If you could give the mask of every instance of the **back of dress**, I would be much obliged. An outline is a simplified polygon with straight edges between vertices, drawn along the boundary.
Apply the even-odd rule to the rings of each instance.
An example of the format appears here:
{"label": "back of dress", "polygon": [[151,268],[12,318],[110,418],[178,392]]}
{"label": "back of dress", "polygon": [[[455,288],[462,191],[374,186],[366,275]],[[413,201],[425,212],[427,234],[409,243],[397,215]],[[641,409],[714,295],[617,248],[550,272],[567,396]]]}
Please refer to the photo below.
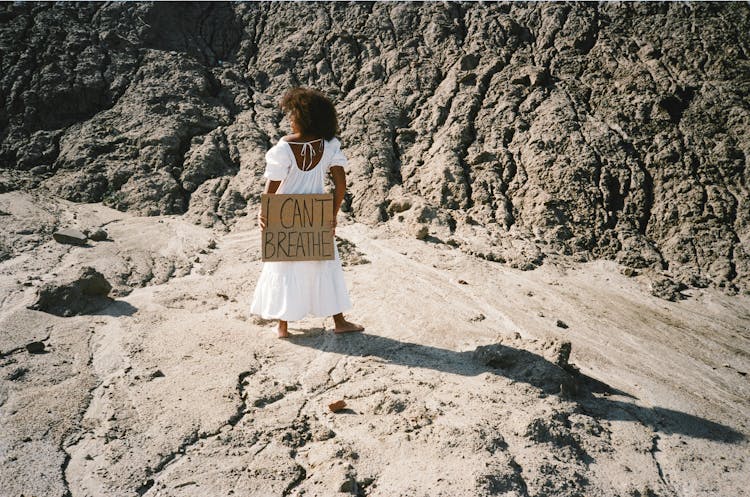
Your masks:
{"label": "back of dress", "polygon": [[[306,171],[301,169],[295,158],[290,143],[281,138],[266,154],[266,167],[263,177],[271,180],[283,182],[275,192],[281,194],[324,193],[324,179],[331,166],[339,166],[346,167],[348,162],[340,147],[340,141],[334,136],[331,140],[324,140],[323,155],[315,167]],[[312,143],[310,142],[291,142],[295,143]]]}

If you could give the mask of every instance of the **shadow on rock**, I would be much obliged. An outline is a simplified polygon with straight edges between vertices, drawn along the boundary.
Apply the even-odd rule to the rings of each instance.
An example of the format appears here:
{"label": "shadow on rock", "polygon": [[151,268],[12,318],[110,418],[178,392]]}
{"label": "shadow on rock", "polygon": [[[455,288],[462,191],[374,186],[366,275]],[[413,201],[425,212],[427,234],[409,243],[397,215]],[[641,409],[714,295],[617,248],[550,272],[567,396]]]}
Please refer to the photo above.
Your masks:
{"label": "shadow on rock", "polygon": [[[625,401],[606,398],[611,395],[634,398],[633,396],[610,387],[606,384],[579,372],[577,368],[567,362],[570,352],[570,342],[547,341],[543,342],[524,342],[519,337],[507,340],[512,346],[502,343],[480,346],[472,351],[458,352],[431,346],[399,341],[390,338],[361,333],[339,336],[315,330],[304,334],[291,336],[287,339],[294,344],[323,351],[363,357],[372,356],[381,358],[393,364],[411,367],[427,368],[442,372],[468,376],[473,376],[488,372],[500,375],[517,382],[527,383],[548,394],[575,401],[585,413],[603,419],[639,422],[659,432],[668,434],[677,433],[692,437],[733,443],[746,439],[743,434],[727,426],[693,415],[661,407],[647,408]],[[551,359],[519,346],[539,346]]]}

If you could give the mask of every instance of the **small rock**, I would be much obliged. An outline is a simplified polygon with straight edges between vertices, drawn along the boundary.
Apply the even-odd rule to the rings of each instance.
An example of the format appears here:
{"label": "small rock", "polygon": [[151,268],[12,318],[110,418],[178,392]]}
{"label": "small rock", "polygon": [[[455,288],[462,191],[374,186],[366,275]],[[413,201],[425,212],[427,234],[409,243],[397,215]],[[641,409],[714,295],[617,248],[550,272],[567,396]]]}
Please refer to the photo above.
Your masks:
{"label": "small rock", "polygon": [[[20,367],[15,369],[10,373],[8,374],[6,378],[10,381],[15,381],[22,378],[28,371],[28,369],[23,367]],[[43,348],[43,343],[42,345],[42,350]],[[27,345],[27,349],[28,351],[28,347]]]}
{"label": "small rock", "polygon": [[462,279],[459,279],[458,282],[458,284],[467,285],[469,284],[464,280]]}
{"label": "small rock", "polygon": [[685,299],[686,297],[681,291],[687,288],[683,283],[674,281],[667,277],[661,276],[654,279],[651,283],[651,294],[660,298],[671,301],[675,301]]}
{"label": "small rock", "polygon": [[328,440],[336,436],[335,432],[329,429],[325,428],[321,428],[321,429],[316,431],[313,435],[313,439],[317,441],[323,441]]}
{"label": "small rock", "polygon": [[567,324],[561,320],[558,319],[556,322],[556,326],[562,328],[562,329],[566,329],[570,327]]}
{"label": "small rock", "polygon": [[555,363],[559,366],[563,368],[567,368],[570,355],[572,350],[572,346],[570,341],[564,341],[559,344],[555,353]]}
{"label": "small rock", "polygon": [[365,489],[372,484],[375,480],[372,478],[365,478],[361,481],[357,481],[353,476],[348,476],[349,479],[342,484],[340,488],[340,492],[345,492],[354,495],[365,495]]}
{"label": "small rock", "polygon": [[142,481],[142,482],[138,488],[135,489],[136,493],[141,496],[145,494],[154,484],[154,480],[150,478],[149,479]]}
{"label": "small rock", "polygon": [[633,277],[638,275],[639,274],[637,270],[633,268],[629,267],[624,267],[621,271],[622,274],[628,277]]}
{"label": "small rock", "polygon": [[337,412],[340,411],[346,407],[346,404],[344,400],[339,400],[337,401],[332,403],[328,405],[329,409],[333,412]]}
{"label": "small rock", "polygon": [[89,239],[96,241],[102,241],[107,239],[108,238],[108,234],[104,229],[100,228],[99,228],[89,235]]}
{"label": "small rock", "polygon": [[429,230],[427,226],[423,226],[418,227],[415,233],[415,237],[420,240],[422,240],[426,239],[429,233]]}
{"label": "small rock", "polygon": [[165,374],[159,369],[156,370],[150,374],[150,378],[155,379],[153,378],[161,377],[165,377]]}
{"label": "small rock", "polygon": [[471,322],[477,322],[485,320],[487,318],[481,313],[477,314],[479,315],[474,316],[471,318],[470,319]]}
{"label": "small rock", "polygon": [[45,350],[45,345],[43,342],[39,341],[35,341],[27,344],[26,347],[27,351],[32,354],[40,354],[44,352]]}
{"label": "small rock", "polygon": [[357,495],[357,482],[353,479],[348,479],[341,485],[339,491],[344,493],[353,494]]}
{"label": "small rock", "polygon": [[210,239],[207,246],[208,249],[215,249],[217,246],[216,242],[214,239]]}
{"label": "small rock", "polygon": [[87,236],[80,231],[72,229],[64,229],[53,233],[53,237],[57,242],[62,243],[78,245],[86,245]]}

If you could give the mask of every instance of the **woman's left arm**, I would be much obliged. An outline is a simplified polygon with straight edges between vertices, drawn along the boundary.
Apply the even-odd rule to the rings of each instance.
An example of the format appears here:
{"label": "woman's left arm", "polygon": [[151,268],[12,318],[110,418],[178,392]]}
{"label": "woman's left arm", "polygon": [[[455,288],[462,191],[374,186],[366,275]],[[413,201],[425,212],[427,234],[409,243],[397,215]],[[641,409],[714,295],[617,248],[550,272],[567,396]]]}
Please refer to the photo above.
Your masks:
{"label": "woman's left arm", "polygon": [[334,211],[332,228],[335,234],[336,218],[345,195],[346,189],[346,175],[343,166],[330,166],[330,173],[332,177],[334,185]]}

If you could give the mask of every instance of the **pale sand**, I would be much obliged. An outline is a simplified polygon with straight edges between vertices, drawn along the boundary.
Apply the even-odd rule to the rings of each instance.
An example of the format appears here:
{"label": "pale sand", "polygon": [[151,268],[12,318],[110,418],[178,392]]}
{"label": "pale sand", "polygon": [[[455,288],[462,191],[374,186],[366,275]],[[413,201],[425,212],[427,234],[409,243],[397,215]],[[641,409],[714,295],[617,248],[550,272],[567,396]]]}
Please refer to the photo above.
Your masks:
{"label": "pale sand", "polygon": [[[76,496],[143,495],[217,496],[334,495],[341,490],[372,496],[576,495],[597,496],[747,496],[750,383],[744,373],[750,371],[750,296],[728,297],[714,290],[691,290],[689,299],[673,303],[651,296],[646,279],[624,277],[615,263],[603,261],[582,264],[548,260],[540,269],[524,272],[468,256],[448,245],[391,237],[386,230],[340,220],[336,234],[354,243],[371,263],[344,267],[354,307],[346,317],[365,326],[366,332],[334,337],[331,318],[311,318],[290,324],[291,339],[277,340],[274,326],[247,313],[259,269],[259,233],[250,215],[227,234],[194,226],[177,216],[137,217],[95,204],[74,204],[11,193],[0,195],[6,229],[39,222],[40,217],[62,218],[62,226],[105,226],[113,241],[72,248],[52,241],[0,264],[0,354],[0,495]],[[109,277],[139,263],[161,283],[136,289],[96,315],[63,318],[24,308],[33,301],[38,281],[53,280],[89,263]],[[588,385],[576,399],[545,391],[556,339],[572,342],[572,361],[584,374],[612,387],[609,393]],[[524,360],[508,370],[490,368],[473,358],[474,348],[501,341]],[[30,341],[44,338],[49,354],[31,355],[22,348]],[[331,414],[328,403],[344,398],[348,409]],[[20,367],[28,370],[17,380],[7,378]],[[213,237],[218,247],[198,254]],[[39,275],[32,286],[21,286],[27,277]]]}

